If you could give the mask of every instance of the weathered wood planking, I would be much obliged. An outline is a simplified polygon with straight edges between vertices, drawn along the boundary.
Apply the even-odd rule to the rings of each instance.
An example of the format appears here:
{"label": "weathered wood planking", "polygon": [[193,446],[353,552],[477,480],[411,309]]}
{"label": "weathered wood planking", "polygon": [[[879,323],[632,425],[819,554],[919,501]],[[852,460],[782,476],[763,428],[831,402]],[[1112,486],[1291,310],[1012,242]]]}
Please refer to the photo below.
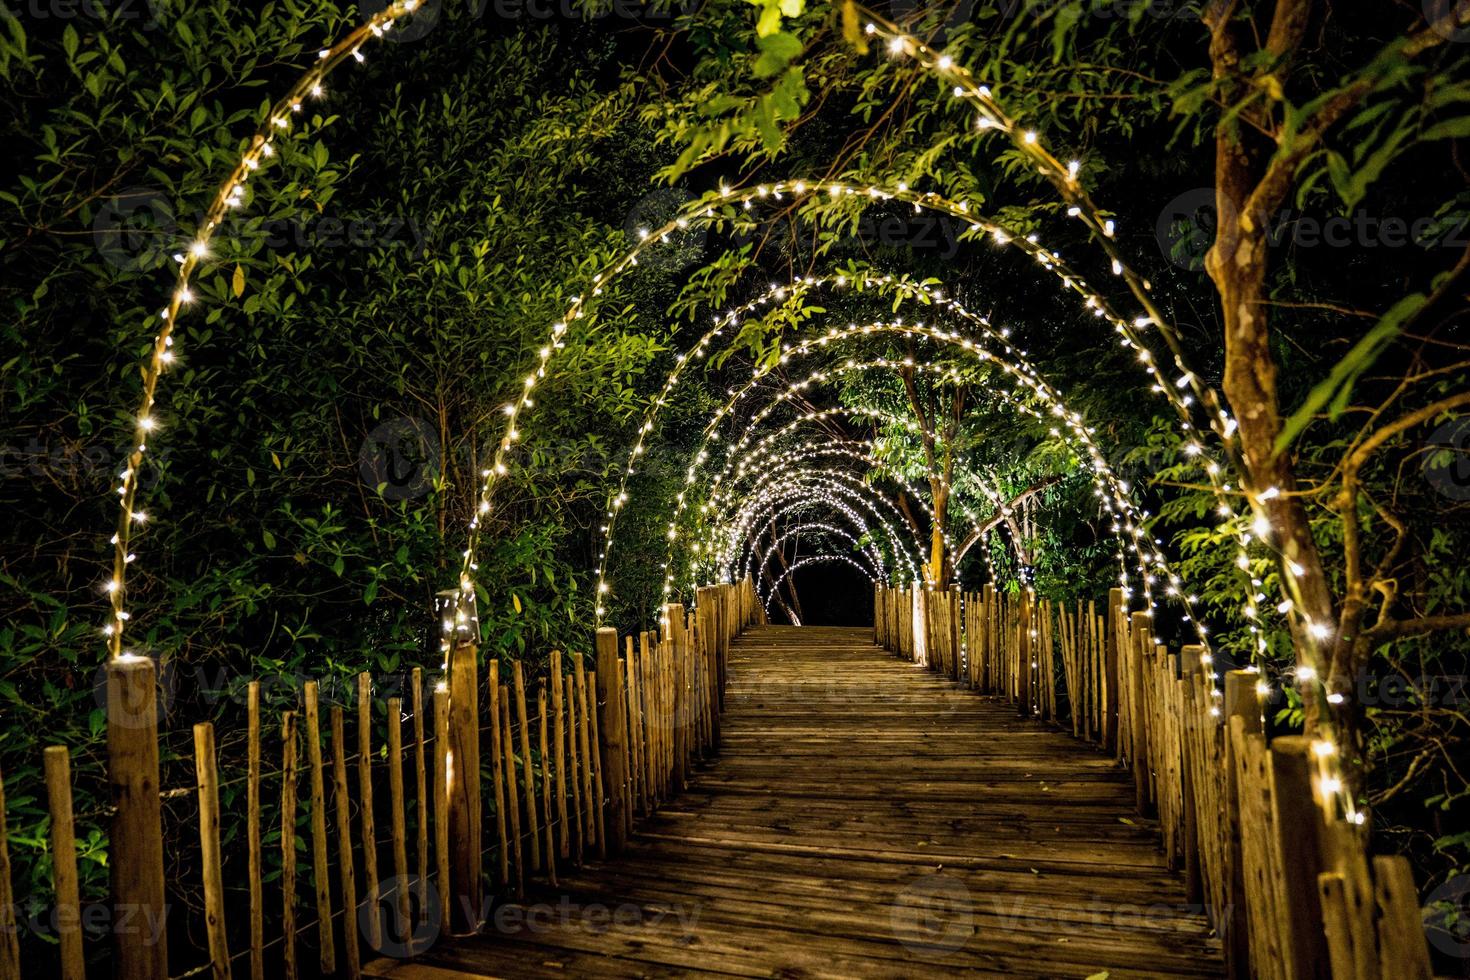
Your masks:
{"label": "weathered wood planking", "polygon": [[1133,815],[1134,787],[1112,758],[1038,722],[1017,719],[1015,709],[878,650],[868,629],[756,627],[731,645],[718,762],[692,772],[691,787],[639,823],[623,855],[564,873],[558,888],[532,886],[524,903],[504,906],[478,938],[440,943],[413,962],[376,961],[366,973],[401,980],[504,976],[657,976],[906,977],[956,974],[1047,977],[1221,976],[1224,964],[1205,915],[1186,908],[1183,878],[1168,871],[1152,825]]}

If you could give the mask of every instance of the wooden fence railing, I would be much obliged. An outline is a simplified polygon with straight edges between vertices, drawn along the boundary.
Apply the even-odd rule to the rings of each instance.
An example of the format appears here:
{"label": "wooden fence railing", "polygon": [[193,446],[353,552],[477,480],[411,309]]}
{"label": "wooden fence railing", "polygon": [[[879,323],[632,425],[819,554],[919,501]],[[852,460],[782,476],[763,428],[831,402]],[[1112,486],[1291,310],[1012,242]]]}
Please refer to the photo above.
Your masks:
{"label": "wooden fence railing", "polygon": [[[610,627],[597,630],[594,656],[551,654],[546,677],[534,681],[521,661],[483,660],[473,644],[450,649],[448,669],[427,691],[423,669],[413,668],[408,694],[375,701],[373,676],[357,675],[355,704],[325,707],[316,681],[303,684],[296,707],[267,724],[258,681],[248,685],[245,772],[222,779],[213,723],[193,726],[194,833],[199,843],[193,881],[166,881],[164,851],[181,843],[165,839],[155,661],[124,656],[107,667],[107,769],[111,790],[109,929],[112,973],[123,980],[158,980],[206,974],[295,977],[304,959],[311,971],[357,978],[364,955],[412,956],[442,934],[474,932],[490,912],[483,885],[491,879],[495,898],[519,894],[534,874],[555,882],[558,866],[617,851],[627,840],[636,816],[649,814],[681,790],[692,763],[718,747],[728,645],[761,615],[752,582],[699,588],[694,610],[665,606],[659,629],[621,638]],[[55,959],[26,960],[26,976],[85,978],[89,940],[78,887],[68,750],[59,745],[44,751],[54,878]],[[21,947],[5,837],[4,788],[0,782],[0,980],[22,976]],[[170,975],[170,951],[196,952],[200,935],[208,951]],[[222,807],[221,787],[246,782],[243,806]],[[267,888],[265,840],[279,849],[279,873]],[[280,821],[275,833],[261,821],[273,802]],[[280,768],[264,771],[266,757],[280,758]],[[346,740],[350,706],[356,744]]]}
{"label": "wooden fence railing", "polygon": [[1220,697],[1200,646],[1171,651],[1154,641],[1149,614],[1128,611],[1121,589],[1113,589],[1103,611],[1093,603],[1066,606],[1037,598],[1029,588],[1011,594],[988,585],[978,594],[879,587],[875,591],[875,638],[881,646],[984,694],[1002,696],[1024,715],[1052,721],[1111,752],[1132,771],[1139,814],[1156,817],[1168,866],[1184,872],[1187,894],[1210,914],[1224,941],[1232,976],[1273,980],[1428,980],[1432,973],[1410,866],[1402,856],[1368,856],[1364,827],[1342,813],[1341,788],[1323,764],[1333,745],[1288,734],[1267,741],[1256,672],[1227,671]]}

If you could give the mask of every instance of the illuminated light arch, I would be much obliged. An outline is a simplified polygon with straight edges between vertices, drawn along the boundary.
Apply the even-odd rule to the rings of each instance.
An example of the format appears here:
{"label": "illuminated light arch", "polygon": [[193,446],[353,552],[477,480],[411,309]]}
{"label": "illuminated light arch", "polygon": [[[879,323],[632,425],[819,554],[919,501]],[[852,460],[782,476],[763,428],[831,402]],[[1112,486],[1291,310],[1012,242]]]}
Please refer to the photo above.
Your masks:
{"label": "illuminated light arch", "polygon": [[[373,36],[381,36],[397,19],[415,10],[420,0],[396,0],[336,44],[319,52],[319,63],[306,71],[282,100],[275,103],[208,211],[208,226],[186,256],[181,256],[180,270],[143,371],[143,395],[135,423],[135,438],[117,489],[121,497],[114,544],[114,576],[107,584],[111,617],[105,627],[111,656],[122,656],[122,635],[129,616],[125,606],[127,566],[135,557],[130,550],[134,527],[147,517],[136,508],[139,472],[154,423],[152,412],[159,377],[172,356],[172,332],[182,306],[190,300],[189,281],[225,209],[240,204],[245,180],[267,152],[274,128],[289,129],[291,115],[307,95],[318,93],[327,74],[350,56],[362,61],[361,46]],[[1079,161],[1064,166],[1043,147],[1035,131],[1021,131],[986,86],[976,84],[969,70],[873,13],[864,9],[866,33],[884,40],[891,54],[911,56],[920,68],[955,83],[954,96],[978,107],[983,127],[1003,133],[1070,204],[1069,214],[1082,220],[1147,314],[1138,323],[1153,322],[1173,354],[1186,382],[1210,410],[1209,427],[1215,430],[1227,459],[1243,474],[1232,440],[1234,425],[1213,392],[1186,368],[1176,334],[1148,295],[1151,286],[1127,266],[1113,241],[1114,225],[1095,207],[1079,182]],[[528,377],[525,390],[509,411],[506,434],[490,468],[483,471],[484,483],[461,569],[460,588],[470,590],[479,530],[478,515],[489,510],[494,477],[505,472],[505,453],[514,436],[517,415],[529,402],[529,394],[555,345],[542,349],[541,366]],[[1300,592],[1296,580],[1306,572],[1270,541],[1270,522],[1262,504],[1280,489],[1254,487],[1241,491],[1267,531],[1262,542],[1279,560],[1288,602]],[[1315,629],[1331,627],[1312,623],[1294,608],[1288,613],[1300,622],[1308,656],[1316,665],[1318,694],[1326,693],[1323,653],[1315,641]],[[1230,511],[1228,483],[1224,488],[1210,475],[1224,511]],[[562,326],[584,314],[580,297]],[[1248,537],[1242,536],[1241,549],[1249,573]],[[1349,800],[1345,805],[1350,817],[1361,818]],[[594,278],[594,292],[599,292],[604,274]],[[636,264],[636,252],[630,253],[623,265]]]}
{"label": "illuminated light arch", "polygon": [[[823,444],[803,443],[783,450],[771,457],[765,468],[769,472],[789,470],[793,464],[820,456],[841,456],[864,464],[874,470],[880,471],[917,502],[933,520],[933,508],[912,483],[890,464],[869,452],[864,452],[855,447],[862,446],[871,447],[871,441],[864,439],[845,439]],[[956,502],[964,516],[971,521],[971,531],[978,530],[979,520],[963,500]],[[712,500],[711,513],[719,514],[719,502]],[[981,482],[982,490],[990,489]],[[976,476],[977,484],[981,480]]]}
{"label": "illuminated light arch", "polygon": [[227,212],[243,205],[244,189],[250,177],[275,155],[274,143],[278,135],[289,132],[292,118],[310,98],[321,97],[325,78],[347,59],[364,60],[360,48],[372,38],[383,36],[398,19],[414,11],[422,0],[395,0],[335,44],[318,51],[318,59],[269,110],[206,211],[194,238],[175,258],[178,265],[172,290],[158,317],[159,324],[148,355],[141,367],[142,394],[134,422],[132,447],[118,479],[119,510],[111,542],[114,551],[113,578],[104,586],[109,597],[110,618],[103,628],[111,657],[123,656],[123,634],[130,615],[125,606],[127,569],[135,557],[130,548],[135,526],[146,523],[147,515],[136,507],[139,476],[150,436],[157,428],[153,411],[160,377],[175,358],[173,333],[181,311],[194,298],[190,287],[194,273],[209,254],[209,247]]}
{"label": "illuminated light arch", "polygon": [[[794,476],[798,478],[805,473],[816,473],[838,477],[869,487],[871,493],[878,494],[877,490],[856,477],[841,470],[822,469],[795,469],[794,466],[803,460],[798,459],[774,464],[762,473],[762,479],[750,488],[750,493],[754,494],[764,490],[767,485]],[[753,539],[747,538],[732,555],[728,549],[733,546],[728,544],[721,550],[716,550],[711,539],[717,537],[713,530],[700,543],[715,563],[715,567],[733,575],[733,570],[741,565],[746,553],[746,544],[753,544]],[[930,514],[932,520],[932,512],[925,501],[914,493],[911,487],[903,486]],[[882,465],[873,457],[859,457],[875,464]],[[915,540],[915,551],[920,550]]]}
{"label": "illuminated light arch", "polygon": [[[804,277],[784,286],[773,286],[770,291],[721,318],[716,316],[714,328],[707,332],[686,354],[680,355],[665,384],[663,392],[651,406],[639,430],[637,439],[629,454],[629,462],[621,479],[618,493],[609,509],[603,552],[599,556],[599,590],[605,579],[611,535],[616,523],[616,512],[627,499],[626,480],[634,471],[633,462],[642,451],[648,434],[652,431],[659,410],[677,384],[684,365],[693,357],[702,358],[709,343],[727,326],[735,325],[738,314],[750,311],[773,297],[783,298],[786,293],[832,283],[840,288],[846,284],[846,276],[829,277]],[[1018,382],[1032,389],[1041,400],[1054,402],[1053,413],[1078,430],[1080,435],[1090,444],[1090,431],[1083,427],[1080,416],[1065,411],[1065,403],[1058,392],[1046,383],[1021,352],[1007,341],[1008,331],[995,331],[987,318],[971,313],[956,301],[946,298],[938,291],[909,286],[910,294],[951,310],[979,327],[986,338],[998,344],[1010,356],[1002,358],[978,346],[973,338],[962,338],[965,347],[975,345],[983,352],[982,356],[1017,378]],[[836,337],[837,331],[829,331],[827,336],[807,340],[791,350],[804,351],[814,344],[819,346]],[[865,286],[909,285],[888,277],[868,277],[862,280]],[[733,409],[736,398],[724,406],[704,431],[707,437],[724,413]],[[748,390],[776,365],[771,365],[763,370],[757,370],[743,390]],[[1106,466],[1100,451],[1091,445],[1090,451],[1095,463]],[[1153,365],[1144,362],[1155,379],[1160,377]],[[1150,609],[1154,608],[1152,597],[1145,588]],[[948,335],[939,330],[938,336],[959,338],[959,334]],[[1163,391],[1163,386],[1156,384],[1154,390]],[[685,483],[694,483],[692,473]],[[1132,507],[1124,504],[1125,515]],[[1145,572],[1143,578],[1147,586],[1149,578]]]}
{"label": "illuminated light arch", "polygon": [[847,556],[833,553],[810,556],[797,560],[783,570],[782,574],[772,581],[769,593],[761,597],[762,603],[769,615],[770,611],[770,599],[783,582],[793,573],[802,568],[814,564],[834,562],[844,562],[850,565],[870,580],[874,581],[870,573],[855,561]]}
{"label": "illuminated light arch", "polygon": [[[831,535],[852,545],[850,554],[876,562],[877,560],[871,552],[860,545],[859,539],[848,532],[833,525],[817,522],[799,524],[786,530],[769,545],[757,565],[754,550],[750,554],[750,559],[745,563],[746,576],[758,580],[763,578],[776,549],[792,538],[815,531]],[[888,578],[886,571],[882,566],[875,566],[868,569],[875,582],[886,582]]]}
{"label": "illuminated light arch", "polygon": [[[865,522],[861,514],[843,504],[839,507],[834,507],[831,513],[848,521],[856,531],[856,535],[849,539],[858,545],[864,535],[871,539],[864,553],[871,553],[881,579],[888,582],[891,578],[874,534],[874,529]],[[776,494],[771,500],[772,508],[767,512],[762,514],[760,519],[764,521],[778,521],[795,512],[831,505],[826,501],[798,497],[793,494]],[[755,551],[751,550],[745,564],[747,574],[755,575]],[[835,529],[830,525],[808,523],[804,525]],[[764,560],[769,561],[769,549]],[[889,530],[885,528],[885,536]]]}
{"label": "illuminated light arch", "polygon": [[[854,504],[870,514],[884,533],[897,558],[901,559],[913,580],[918,580],[921,564],[902,546],[906,538],[894,529],[905,526],[901,515],[888,498],[869,485],[842,471],[834,470],[803,470],[781,475],[780,480],[756,489],[733,514],[722,544],[714,550],[711,560],[716,568],[728,572],[737,567],[736,548],[748,536],[751,528],[778,505],[796,499],[809,502],[819,501],[840,510],[851,509]],[[854,525],[863,527],[871,534],[866,521],[849,512]],[[877,504],[881,504],[887,513],[881,512]]]}
{"label": "illuminated light arch", "polygon": [[[888,462],[870,454],[862,454],[843,448],[842,443],[854,442],[864,445],[869,444],[869,440],[841,440],[838,444],[814,448],[819,453],[848,453],[873,467],[884,471],[916,500],[934,523],[934,513],[930,504],[902,475],[893,470]],[[749,467],[754,467],[763,451],[774,446],[779,437],[794,431],[805,423],[845,413],[845,409],[838,408],[804,413],[777,433],[773,439],[762,440],[736,468],[736,477],[743,476]],[[712,513],[718,518],[723,512],[723,500],[737,491],[738,484],[732,481],[721,495],[713,497],[702,511]],[[780,469],[782,456],[792,449],[784,449],[772,456],[770,466],[760,470],[763,479]],[[972,529],[978,526],[980,520],[964,501],[957,498],[955,502],[962,515],[971,521]],[[865,413],[893,423],[902,424],[904,417],[875,410]],[[977,476],[973,476],[982,490],[998,507],[1005,503]],[[940,528],[948,549],[953,549],[953,542],[946,529]],[[705,541],[714,531],[707,526]],[[796,449],[813,449],[809,443]]]}
{"label": "illuminated light arch", "polygon": [[[1110,309],[1106,299],[1086,285],[1085,279],[1069,270],[1056,254],[1035,243],[1035,236],[1016,238],[995,222],[970,214],[967,204],[949,202],[935,194],[885,190],[872,186],[862,189],[840,181],[808,182],[793,179],[742,191],[721,190],[718,200],[748,203],[769,197],[780,201],[786,192],[818,195],[825,192],[835,197],[860,195],[877,200],[906,200],[914,206],[965,217],[978,228],[989,230],[1003,243],[1011,244],[1038,258],[1041,264],[1061,279],[1063,289],[1071,289],[1084,296],[1097,315],[1107,317],[1124,336],[1123,343],[1139,348],[1142,356],[1149,352],[1134,341],[1131,326]],[[575,296],[566,317],[552,326],[550,341],[539,350],[539,364],[525,379],[520,395],[506,406],[506,428],[493,454],[491,465],[482,470],[482,481],[476,513],[471,520],[468,547],[464,550],[459,586],[466,591],[472,590],[481,517],[491,511],[490,494],[498,477],[508,472],[506,458],[519,436],[517,424],[520,413],[532,405],[531,394],[538,380],[546,376],[546,363],[561,346],[569,323],[587,315],[587,298]],[[635,264],[640,250],[669,232],[690,226],[692,218],[681,214],[593,277],[593,296],[600,294],[607,282]],[[710,194],[686,208],[697,219],[716,220]],[[122,580],[115,578],[111,589],[121,622],[127,618],[121,609]],[[1145,356],[1145,368],[1157,379],[1163,378]],[[127,560],[120,548],[116,566],[124,568]],[[640,443],[634,450],[635,457],[647,430],[646,426],[639,434]],[[1178,400],[1166,386],[1159,386],[1178,405]],[[680,354],[680,366],[688,357]]]}
{"label": "illuminated light arch", "polygon": [[[1134,539],[1134,550],[1140,555],[1139,572],[1146,599],[1152,609],[1151,577],[1138,521],[1132,516],[1135,508],[1127,496],[1127,487],[1115,478],[1080,417],[1070,412],[1038,382],[1033,388],[1040,399],[1053,409],[1053,415],[1063,420],[1088,450],[1077,455],[1091,460],[1099,496],[1108,510],[1113,511],[1103,487],[1111,483],[1112,501],[1121,511],[1113,517],[1121,520]],[[996,362],[993,354],[978,348],[971,338],[917,324],[879,323],[833,330],[791,348],[778,363],[786,361],[794,351],[808,352],[840,340],[880,333],[919,336],[958,348],[983,362]],[[776,399],[757,413],[748,424],[744,433],[729,453],[724,467],[710,482],[711,496],[716,498],[762,421],[786,400]],[[917,432],[917,425],[910,420],[875,410],[854,408],[815,413],[809,417],[823,418],[838,414],[866,415]],[[698,449],[686,477],[686,483],[693,484],[714,434],[708,427],[705,438]],[[1040,413],[1010,398],[1008,392],[986,385],[986,390],[1024,411],[1044,419]],[[681,496],[670,529],[671,535],[676,534],[680,517],[688,507],[688,501]],[[775,369],[773,365],[766,369],[727,402],[726,406],[734,404],[750,390],[761,375]],[[757,450],[768,446],[792,427],[788,426],[756,443]],[[1126,559],[1120,556],[1120,582],[1127,589]],[[829,374],[843,373],[846,365],[824,369]],[[894,366],[911,366],[899,360]],[[716,414],[721,418],[726,413],[723,409]],[[1024,380],[1024,372],[1015,373]],[[1115,520],[1114,530],[1120,529]]]}
{"label": "illuminated light arch", "polygon": [[[836,414],[842,414],[843,410],[839,408],[805,413],[793,423],[784,428],[793,432],[797,425],[805,421],[820,417],[825,417]],[[989,490],[987,494],[990,498],[998,513],[1009,514],[1009,509],[1006,501],[999,496],[995,491]],[[956,503],[961,511],[972,523],[972,529],[978,530],[979,519],[962,500],[957,499]],[[772,464],[768,467],[763,467],[758,471],[764,480],[770,478],[768,474],[774,475],[779,468],[779,462],[782,454],[778,454],[772,458]],[[957,568],[956,560],[952,557],[957,554],[957,550],[952,539],[949,535],[947,529],[941,529],[948,550],[952,555],[951,567]],[[930,517],[932,523],[934,519],[934,514],[927,501],[910,487],[905,485],[905,489],[918,500]],[[1122,540],[1118,538],[1118,558],[1120,570],[1126,574],[1127,557]],[[872,465],[887,469],[887,464],[873,456],[854,453],[853,455]],[[672,573],[673,562],[672,555],[668,555],[665,565],[667,584]],[[992,582],[995,578],[994,569],[987,552],[986,563]],[[718,501],[712,501],[712,508],[717,518],[723,513]],[[901,416],[896,416],[879,413],[896,422],[902,423],[906,420]],[[1012,541],[1012,545],[1016,549],[1017,557],[1020,558],[1019,542]],[[716,533],[713,528],[708,530],[704,541],[708,542],[710,536]],[[729,561],[728,568],[735,568],[739,561]],[[696,550],[707,550],[713,553],[717,553],[713,545],[703,549]],[[732,496],[736,488],[732,483],[730,490]],[[982,534],[982,540],[988,540],[988,534]],[[860,444],[866,444],[866,440],[856,440]],[[1119,530],[1116,524],[1113,527],[1115,533]],[[717,565],[716,568],[725,568],[725,565]],[[743,461],[741,467],[747,466],[747,462]],[[897,482],[904,483],[900,476]],[[985,489],[983,482],[976,480]],[[1140,569],[1145,568],[1140,561]],[[915,575],[915,581],[919,580],[919,576]],[[922,550],[916,544],[916,550]],[[835,447],[830,451],[838,451]],[[822,470],[824,473],[833,471]],[[791,451],[786,449],[783,453]]]}

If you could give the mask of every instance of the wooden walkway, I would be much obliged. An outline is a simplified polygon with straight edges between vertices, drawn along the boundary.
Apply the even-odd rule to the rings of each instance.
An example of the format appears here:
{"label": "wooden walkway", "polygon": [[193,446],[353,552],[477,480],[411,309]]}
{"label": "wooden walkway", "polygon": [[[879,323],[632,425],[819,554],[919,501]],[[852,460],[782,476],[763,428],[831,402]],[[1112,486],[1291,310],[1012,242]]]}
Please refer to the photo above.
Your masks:
{"label": "wooden walkway", "polygon": [[397,980],[450,980],[457,977],[651,977],[719,975],[797,978],[978,975],[1056,977],[1222,976],[1220,949],[1200,911],[1187,909],[1181,879],[1165,870],[1152,827],[1133,816],[1133,783],[1106,755],[1041,723],[1018,720],[1014,710],[892,657],[871,643],[870,629],[756,627],[731,649],[721,755],[695,774],[686,793],[640,824],[626,853],[615,860],[562,870],[558,888],[539,886],[522,903],[500,907],[480,937],[441,943],[412,961],[377,960],[364,972]]}

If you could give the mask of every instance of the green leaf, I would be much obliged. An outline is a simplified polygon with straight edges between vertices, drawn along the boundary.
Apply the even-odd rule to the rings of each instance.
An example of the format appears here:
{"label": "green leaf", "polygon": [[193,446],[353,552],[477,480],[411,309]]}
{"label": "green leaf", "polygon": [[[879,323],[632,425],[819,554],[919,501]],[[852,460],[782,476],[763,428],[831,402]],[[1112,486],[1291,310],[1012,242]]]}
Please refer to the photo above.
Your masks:
{"label": "green leaf", "polygon": [[799,39],[789,33],[780,32],[757,39],[757,46],[761,52],[756,61],[753,70],[757,77],[765,78],[772,77],[783,71],[791,60],[801,53],[802,45]]}
{"label": "green leaf", "polygon": [[763,9],[757,23],[757,37],[762,37],[776,33],[780,30],[781,14],[779,6],[773,3]]}

